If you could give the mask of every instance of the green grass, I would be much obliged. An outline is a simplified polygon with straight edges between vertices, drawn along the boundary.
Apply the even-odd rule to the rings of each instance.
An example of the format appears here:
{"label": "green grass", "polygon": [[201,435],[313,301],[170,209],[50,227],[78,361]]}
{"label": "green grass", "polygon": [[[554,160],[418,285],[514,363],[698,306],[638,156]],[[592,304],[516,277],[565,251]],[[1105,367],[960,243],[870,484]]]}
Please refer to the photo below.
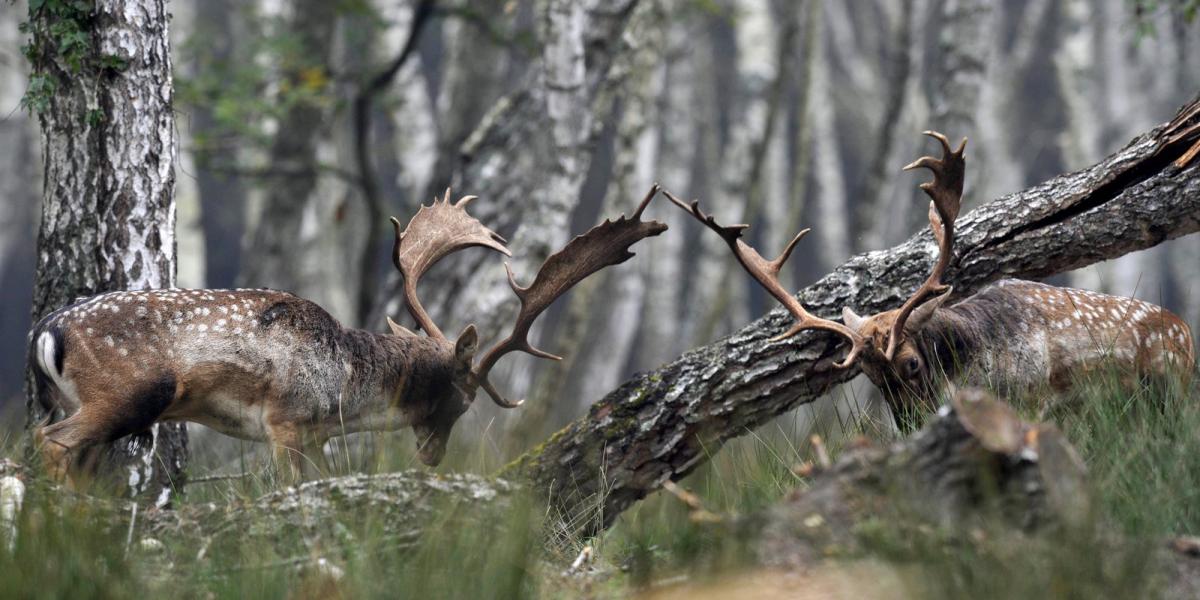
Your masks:
{"label": "green grass", "polygon": [[[517,498],[508,511],[480,515],[467,526],[461,517],[473,507],[453,503],[440,508],[421,538],[404,545],[382,535],[378,515],[338,513],[321,516],[341,529],[336,547],[312,549],[299,537],[270,543],[237,538],[207,549],[204,560],[196,560],[196,540],[161,536],[162,551],[145,551],[137,538],[127,545],[128,521],[82,503],[66,502],[32,482],[13,553],[0,548],[0,597],[28,598],[205,597],[221,598],[372,597],[502,598],[521,597],[624,597],[635,589],[680,576],[710,582],[749,565],[747,546],[721,526],[691,522],[688,509],[673,496],[657,493],[626,512],[609,531],[596,540],[554,538],[538,504]],[[1200,394],[1150,383],[1129,394],[1108,377],[1097,376],[1050,413],[1088,464],[1095,511],[1083,526],[1033,535],[1016,534],[997,524],[969,532],[903,528],[901,515],[864,524],[860,533],[874,557],[883,558],[916,597],[1144,597],[1154,585],[1147,575],[1161,536],[1200,531]],[[805,415],[826,411],[819,432],[834,456],[846,438],[861,435],[885,439],[888,433],[852,412],[829,417],[828,408],[807,407],[727,444],[681,484],[699,495],[708,510],[729,517],[752,514],[806,483],[793,468],[814,459]],[[342,452],[342,469],[385,470],[413,467],[410,437],[381,436],[358,440]],[[275,488],[255,453],[240,462],[253,476],[189,487],[182,504],[249,500]],[[452,447],[447,471],[491,472],[503,461],[492,449]],[[593,546],[601,576],[582,580],[560,575],[584,545]],[[336,584],[307,559],[326,557],[345,574]],[[166,561],[175,565],[167,576],[163,570]]]}

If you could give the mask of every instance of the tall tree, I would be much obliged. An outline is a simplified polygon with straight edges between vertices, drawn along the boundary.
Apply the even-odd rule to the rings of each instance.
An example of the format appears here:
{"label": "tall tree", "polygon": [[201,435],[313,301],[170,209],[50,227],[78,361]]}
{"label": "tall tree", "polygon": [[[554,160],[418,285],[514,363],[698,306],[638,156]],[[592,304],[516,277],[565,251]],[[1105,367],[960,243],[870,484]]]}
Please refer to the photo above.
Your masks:
{"label": "tall tree", "polygon": [[[173,92],[165,0],[102,0],[87,2],[48,0],[30,3],[28,56],[33,71],[24,104],[37,114],[42,132],[44,179],[41,228],[39,232],[33,311],[34,320],[81,297],[112,290],[173,287],[176,269],[174,196],[176,143],[172,106]],[[181,425],[153,426],[150,445],[116,441],[107,454],[108,467],[128,470],[119,480],[128,483],[130,494],[150,494],[165,502],[171,485],[179,479],[187,460],[186,433]],[[31,424],[46,417],[42,408],[30,398],[28,405]]]}

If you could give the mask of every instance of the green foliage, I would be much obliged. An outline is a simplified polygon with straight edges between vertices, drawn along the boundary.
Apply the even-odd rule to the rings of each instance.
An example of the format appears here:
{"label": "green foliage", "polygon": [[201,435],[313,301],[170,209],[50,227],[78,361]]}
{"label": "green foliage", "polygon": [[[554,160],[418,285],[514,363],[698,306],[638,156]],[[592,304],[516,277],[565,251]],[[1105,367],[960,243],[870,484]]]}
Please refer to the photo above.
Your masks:
{"label": "green foliage", "polygon": [[1128,0],[1137,30],[1138,37],[1154,37],[1158,32],[1154,21],[1157,16],[1165,12],[1169,13],[1169,18],[1181,20],[1186,23],[1192,23],[1200,12],[1200,0]]}
{"label": "green foliage", "polygon": [[[240,149],[266,150],[272,142],[274,131],[291,111],[301,107],[323,112],[345,107],[345,98],[339,97],[336,82],[339,75],[331,72],[325,58],[306,45],[305,40],[286,18],[257,14],[254,5],[248,5],[236,17],[239,27],[246,30],[238,35],[238,43],[212,44],[213,37],[228,36],[228,32],[211,30],[200,24],[179,49],[181,58],[175,62],[174,82],[180,104],[207,108],[213,120],[212,126],[193,139],[197,159],[205,166],[214,166],[218,160]],[[360,2],[344,2],[338,5],[353,14],[369,10],[369,6]],[[371,27],[372,19],[362,19]],[[315,127],[322,120],[313,118]]]}
{"label": "green foliage", "polygon": [[[48,110],[53,96],[60,88],[60,81],[81,78],[94,79],[106,72],[121,71],[127,68],[127,60],[122,57],[100,53],[92,35],[95,8],[93,0],[29,0],[29,20],[20,24],[20,31],[30,36],[21,51],[33,67],[29,85],[21,101],[22,106],[33,114],[41,114]],[[89,112],[84,118],[90,125],[102,121]]]}

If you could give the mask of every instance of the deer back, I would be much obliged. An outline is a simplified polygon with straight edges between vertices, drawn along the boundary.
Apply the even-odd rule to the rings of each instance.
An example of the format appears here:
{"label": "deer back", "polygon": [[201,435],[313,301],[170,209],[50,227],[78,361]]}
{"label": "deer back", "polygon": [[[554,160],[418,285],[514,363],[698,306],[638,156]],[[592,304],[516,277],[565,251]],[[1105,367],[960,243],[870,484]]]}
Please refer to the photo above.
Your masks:
{"label": "deer back", "polygon": [[1179,317],[1162,308],[1140,300],[1026,281],[1003,280],[952,306],[936,309],[915,336],[924,356],[946,374],[965,383],[986,385],[1011,394],[1042,388],[1064,391],[1095,369],[1110,368],[1132,375],[1163,374],[1187,374],[1194,366],[1193,342],[1189,327]]}

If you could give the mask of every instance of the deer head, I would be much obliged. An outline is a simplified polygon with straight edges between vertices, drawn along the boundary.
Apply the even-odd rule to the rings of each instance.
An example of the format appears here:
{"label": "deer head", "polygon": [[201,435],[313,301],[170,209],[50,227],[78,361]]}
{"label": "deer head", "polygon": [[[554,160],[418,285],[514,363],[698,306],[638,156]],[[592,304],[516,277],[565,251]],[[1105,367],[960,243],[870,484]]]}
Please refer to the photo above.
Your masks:
{"label": "deer head", "polygon": [[941,280],[953,256],[954,224],[961,208],[965,166],[964,153],[967,140],[963,138],[957,149],[952,149],[946,136],[928,130],[924,134],[938,141],[943,149],[941,159],[925,156],[905,166],[904,170],[924,168],[933,172],[934,180],[920,184],[920,188],[931,198],[928,213],[930,227],[938,245],[939,254],[931,273],[918,289],[898,308],[862,318],[848,307],[843,308],[843,323],[868,341],[859,365],[869,378],[896,402],[902,400],[896,396],[928,398],[936,374],[913,340],[915,332],[921,330],[951,295],[953,288]]}
{"label": "deer head", "polygon": [[[485,247],[511,257],[503,238],[466,213],[465,207],[474,197],[468,196],[451,205],[448,190],[442,200],[421,208],[403,231],[395,218],[394,262],[404,278],[403,295],[408,311],[427,336],[436,342],[451,365],[450,384],[437,391],[437,397],[428,399],[428,411],[413,421],[421,461],[435,466],[443,456],[451,428],[472,403],[478,389],[482,388],[497,405],[504,408],[517,408],[523,401],[506,399],[488,379],[491,370],[504,355],[516,351],[555,361],[562,358],[533,347],[527,337],[537,317],[572,286],[605,267],[621,263],[635,256],[628,249],[642,239],[662,233],[668,226],[656,221],[641,221],[642,214],[659,189],[656,184],[648,192],[631,217],[608,220],[572,240],[543,263],[530,285],[521,287],[507,263],[509,285],[520,300],[520,309],[510,334],[488,350],[477,364],[478,334],[474,325],[468,325],[453,342],[444,335],[422,306],[416,292],[419,279],[430,267],[444,256],[468,247]],[[389,319],[393,334],[403,336],[417,336]]]}
{"label": "deer head", "polygon": [[790,337],[802,331],[815,329],[837,333],[849,342],[848,353],[836,366],[845,368],[857,363],[874,383],[888,394],[919,394],[927,392],[932,382],[931,369],[911,339],[910,333],[919,330],[951,294],[952,289],[940,280],[951,260],[954,235],[954,222],[960,210],[963,185],[965,138],[955,151],[942,134],[928,131],[924,134],[939,141],[943,150],[942,158],[922,157],[903,169],[927,168],[934,173],[934,180],[919,186],[930,196],[929,221],[939,248],[939,257],[929,277],[900,308],[861,318],[848,308],[843,311],[843,323],[815,317],[807,312],[796,298],[780,284],[777,275],[797,243],[810,230],[804,229],[790,242],[777,259],[768,261],[739,238],[748,225],[723,226],[699,209],[698,202],[687,204],[668,192],[663,191],[673,203],[691,214],[720,236],[730,247],[739,263],[796,318],[795,324],[775,340]]}

